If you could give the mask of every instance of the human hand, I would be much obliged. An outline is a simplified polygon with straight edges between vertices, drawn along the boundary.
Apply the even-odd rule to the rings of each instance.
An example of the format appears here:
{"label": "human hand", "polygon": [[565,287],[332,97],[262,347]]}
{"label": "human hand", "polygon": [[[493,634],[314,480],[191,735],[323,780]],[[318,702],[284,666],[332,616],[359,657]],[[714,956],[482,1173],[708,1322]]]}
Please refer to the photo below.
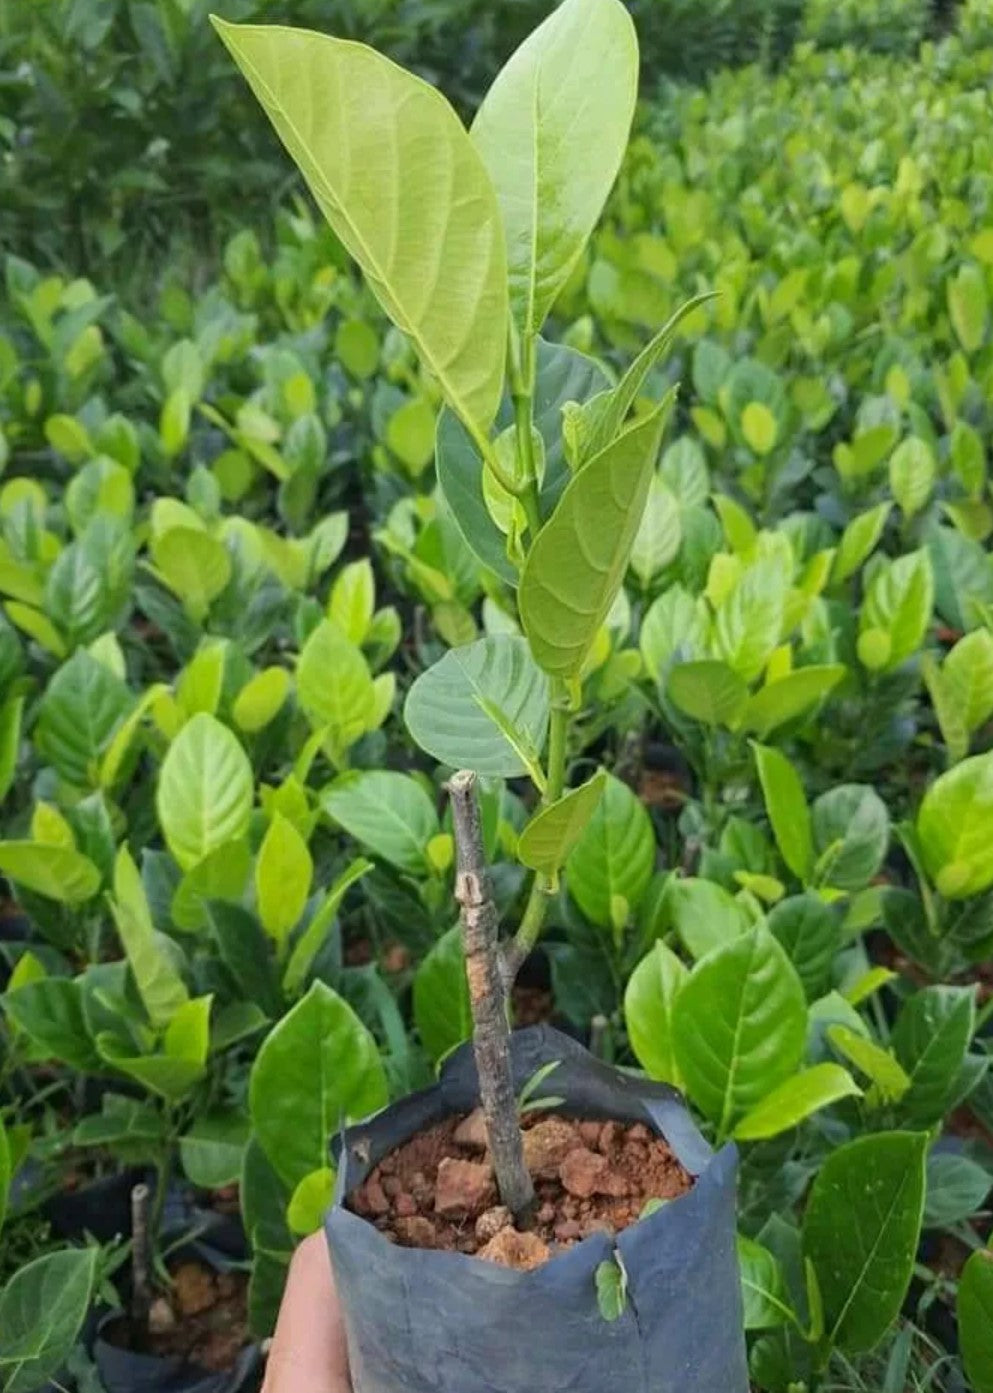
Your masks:
{"label": "human hand", "polygon": [[344,1323],[335,1288],[326,1239],[321,1231],[307,1238],[297,1249],[292,1260],[268,1361],[263,1393],[351,1393]]}

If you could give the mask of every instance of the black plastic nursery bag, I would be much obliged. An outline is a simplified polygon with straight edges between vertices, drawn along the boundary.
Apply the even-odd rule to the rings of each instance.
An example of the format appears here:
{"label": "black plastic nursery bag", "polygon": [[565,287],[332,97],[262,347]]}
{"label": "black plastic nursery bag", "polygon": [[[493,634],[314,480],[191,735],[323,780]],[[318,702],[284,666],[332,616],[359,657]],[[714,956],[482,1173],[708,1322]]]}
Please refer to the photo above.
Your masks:
{"label": "black plastic nursery bag", "polygon": [[532,1272],[519,1272],[467,1255],[398,1247],[343,1205],[344,1199],[388,1152],[447,1115],[470,1112],[479,1102],[472,1046],[463,1046],[445,1063],[438,1085],[407,1098],[346,1133],[334,1148],[339,1162],[337,1194],[325,1224],[337,1286],[345,1314],[354,1393],[606,1393],[747,1393],[748,1384],[735,1234],[736,1148],[728,1145],[715,1156],[698,1131],[676,1090],[630,1077],[601,1063],[574,1041],[544,1025],[513,1034],[512,1051],[516,1087],[521,1087],[544,1063],[560,1062],[549,1086],[566,1101],[558,1111],[583,1118],[645,1123],[663,1136],[696,1182],[693,1189],[617,1236],[616,1246],[628,1276],[628,1301],[621,1318],[608,1323],[599,1311],[595,1281],[596,1267],[613,1254],[611,1237],[596,1233]]}

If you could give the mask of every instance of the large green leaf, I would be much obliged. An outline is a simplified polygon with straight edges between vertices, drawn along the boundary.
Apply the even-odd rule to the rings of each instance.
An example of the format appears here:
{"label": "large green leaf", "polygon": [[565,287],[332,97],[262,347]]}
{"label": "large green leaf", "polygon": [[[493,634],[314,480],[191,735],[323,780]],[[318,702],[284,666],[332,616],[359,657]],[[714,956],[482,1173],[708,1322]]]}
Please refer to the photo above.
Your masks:
{"label": "large green leaf", "polygon": [[217,1189],[237,1182],[240,1178],[250,1131],[249,1120],[241,1109],[230,1109],[201,1115],[180,1139],[180,1151],[183,1168],[187,1176],[195,1185],[210,1189]]}
{"label": "large green leaf", "polygon": [[[460,533],[481,562],[502,579],[516,586],[519,573],[506,556],[506,540],[492,519],[484,494],[484,460],[471,436],[452,413],[444,409],[437,424],[436,461],[439,484]],[[600,364],[564,344],[553,344],[538,338],[533,403],[533,422],[544,443],[545,465],[539,500],[541,516],[548,517],[571,475],[564,453],[562,435],[562,409],[568,402],[583,401],[606,386],[608,380]],[[496,427],[505,429],[513,425],[513,408],[509,397],[504,398],[497,417]]]}
{"label": "large green leaf", "polygon": [[32,1056],[40,1060],[57,1059],[82,1073],[100,1071],[100,1061],[85,1020],[82,993],[79,979],[49,977],[21,985],[5,994],[3,1004],[5,1015],[30,1040]]}
{"label": "large green leaf", "polygon": [[537,333],[591,233],[619,169],[626,148],[638,85],[638,48],[633,22],[620,0],[565,0],[518,48],[494,81],[472,125],[472,136],[495,186],[506,236],[511,305],[518,327],[525,335]]}
{"label": "large green leaf", "polygon": [[804,987],[808,1000],[814,1001],[827,989],[835,956],[841,946],[842,937],[841,922],[837,914],[815,894],[807,893],[784,899],[772,907],[767,918],[768,927],[784,948]]}
{"label": "large green leaf", "polygon": [[571,679],[578,676],[589,650],[620,589],[641,520],[672,397],[638,421],[586,464],[567,486],[553,516],[540,531],[526,558],[519,589],[519,611],[536,660],[550,674]]}
{"label": "large green leaf", "polygon": [[620,931],[645,894],[653,872],[655,861],[655,837],[650,819],[644,807],[628,786],[612,775],[608,774],[602,795],[584,831],[567,862],[568,888],[583,912],[595,925]]}
{"label": "large green leaf", "polygon": [[198,713],[182,729],[169,747],[160,773],[156,802],[159,820],[169,849],[183,870],[189,870],[215,850],[246,835],[253,803],[253,779],[249,759],[234,733],[208,713]]}
{"label": "large green leaf", "polygon": [[72,1350],[88,1311],[95,1283],[100,1250],[97,1246],[47,1253],[16,1271],[0,1295],[0,1380],[6,1393],[33,1393],[49,1384]]}
{"label": "large green leaf", "polygon": [[101,876],[99,869],[91,860],[73,847],[25,840],[0,842],[0,871],[17,885],[42,896],[70,906],[81,904],[92,898],[100,888]]}
{"label": "large green leaf", "polygon": [[214,24],[304,176],[322,212],[365,275],[375,295],[396,325],[411,337],[451,406],[478,437],[494,419],[502,392],[507,334],[506,252],[496,196],[482,160],[451,107],[438,92],[370,48],[312,32],[283,27],[231,25],[215,18]]}
{"label": "large green leaf", "polygon": [[386,1104],[388,1094],[385,1074],[374,1039],[343,998],[319,980],[267,1036],[254,1063],[249,1084],[249,1103],[254,1132],[280,1177],[293,1188],[309,1173],[328,1164],[328,1141],[348,1122],[359,1120]]}
{"label": "large green leaf", "polygon": [[770,747],[754,744],[755,759],[767,812],[780,851],[787,866],[803,882],[809,878],[813,865],[813,843],[810,814],[801,782],[793,766],[782,752]]}
{"label": "large green leaf", "polygon": [[167,1025],[181,1005],[188,1000],[188,992],[168,952],[163,949],[157,938],[140,874],[126,846],[122,845],[117,855],[114,872],[113,914],[135,983],[152,1026],[158,1028]]}
{"label": "large green leaf", "polygon": [[887,807],[872,787],[854,784],[844,784],[830,790],[815,800],[811,812],[811,824],[816,855],[818,881],[845,891],[859,890],[869,883],[882,866],[890,840],[890,822]]}
{"label": "large green leaf", "polygon": [[414,740],[435,759],[454,768],[468,768],[483,776],[514,777],[525,774],[543,748],[549,715],[549,685],[547,676],[534,663],[525,639],[500,633],[451,650],[414,682],[405,704],[404,719]]}
{"label": "large green leaf", "polygon": [[993,885],[993,839],[989,835],[990,820],[993,815],[993,752],[965,760],[939,777],[925,795],[918,814],[916,827],[925,867],[943,896],[955,899],[976,895]]}
{"label": "large green leaf", "polygon": [[428,871],[427,845],[439,830],[436,808],[422,786],[413,777],[390,771],[355,771],[341,776],[326,788],[322,796],[322,804],[328,815],[361,844],[399,869],[422,878]]}
{"label": "large green leaf", "polygon": [[462,946],[460,926],[456,926],[441,936],[425,957],[416,972],[413,985],[413,1004],[414,1022],[424,1047],[436,1063],[472,1034],[472,1019]]}
{"label": "large green leaf", "polygon": [[963,1361],[975,1393],[993,1393],[993,1252],[988,1249],[972,1253],[963,1270],[958,1291],[958,1328]]}
{"label": "large green leaf", "polygon": [[959,1083],[966,1054],[975,1027],[975,988],[933,985],[915,992],[902,1008],[892,1035],[892,1045],[897,1058],[910,1079],[910,1087],[901,1100],[901,1113],[912,1124],[927,1127],[936,1122],[959,1101]]}
{"label": "large green leaf", "polygon": [[62,778],[79,787],[96,786],[99,775],[99,762],[115,731],[135,704],[133,695],[123,681],[87,651],[81,650],[62,666],[47,685],[40,706],[35,738],[40,755],[51,764]]}
{"label": "large green leaf", "polygon": [[729,1135],[737,1121],[797,1070],[803,1055],[807,1018],[802,986],[780,945],[765,927],[760,926],[710,954],[696,966],[674,1002],[676,1058],[691,1098],[717,1127],[720,1138]]}
{"label": "large green leaf", "polygon": [[651,1078],[682,1087],[682,1078],[676,1059],[674,1039],[673,1010],[675,1002],[689,975],[687,968],[671,949],[659,940],[637,966],[629,979],[624,998],[624,1016],[631,1046],[639,1062]]}
{"label": "large green leaf", "polygon": [[552,878],[556,876],[583,834],[602,796],[606,774],[601,770],[585,783],[571,790],[554,803],[540,809],[531,819],[522,831],[518,840],[517,855],[522,864]]}
{"label": "large green leaf", "polygon": [[895,1132],[862,1137],[833,1151],[821,1167],[810,1193],[803,1225],[803,1250],[814,1266],[823,1304],[827,1342],[853,1354],[873,1349],[898,1314],[911,1277],[921,1226],[925,1187],[926,1134]]}

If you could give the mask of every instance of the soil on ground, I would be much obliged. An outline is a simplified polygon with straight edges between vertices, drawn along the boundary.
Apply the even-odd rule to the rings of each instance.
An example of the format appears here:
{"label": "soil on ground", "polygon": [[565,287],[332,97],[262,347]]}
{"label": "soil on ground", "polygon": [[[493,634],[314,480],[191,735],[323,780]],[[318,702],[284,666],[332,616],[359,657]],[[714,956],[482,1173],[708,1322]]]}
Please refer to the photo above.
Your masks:
{"label": "soil on ground", "polygon": [[147,1334],[136,1332],[124,1317],[105,1330],[104,1337],[114,1345],[161,1357],[179,1357],[211,1372],[224,1372],[234,1365],[240,1352],[250,1341],[247,1314],[247,1275],[240,1272],[219,1273],[196,1261],[184,1261],[173,1268],[171,1290],[156,1297],[152,1304]]}
{"label": "soil on ground", "polygon": [[693,1181],[664,1140],[640,1124],[570,1120],[556,1115],[533,1115],[523,1119],[525,1158],[535,1182],[537,1202],[530,1226],[519,1232],[508,1210],[499,1204],[481,1110],[464,1117],[452,1117],[421,1133],[383,1159],[348,1199],[351,1208],[400,1246],[461,1252],[521,1270],[531,1270],[598,1230],[615,1235],[639,1219],[649,1201],[670,1201],[689,1191]]}

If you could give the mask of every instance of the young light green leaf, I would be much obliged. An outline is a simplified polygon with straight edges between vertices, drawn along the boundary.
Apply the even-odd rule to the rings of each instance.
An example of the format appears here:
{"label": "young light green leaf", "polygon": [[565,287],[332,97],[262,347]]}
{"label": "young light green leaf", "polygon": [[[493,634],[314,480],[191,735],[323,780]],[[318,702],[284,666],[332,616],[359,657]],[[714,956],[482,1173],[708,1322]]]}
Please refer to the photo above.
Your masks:
{"label": "young light green leaf", "polygon": [[833,1047],[873,1084],[875,1097],[870,1097],[869,1102],[898,1103],[910,1086],[910,1079],[893,1054],[876,1044],[865,1036],[841,1024],[828,1025],[827,1037]]}
{"label": "young light green leaf", "polygon": [[779,1085],[795,1073],[803,1056],[807,1017],[802,985],[780,945],[762,925],[711,953],[696,966],[679,993],[673,1009],[676,1059],[691,1098],[717,1127],[719,1139],[727,1138],[738,1121]]}
{"label": "young light green leaf", "polygon": [[[519,751],[539,753],[544,745],[549,713],[549,684],[546,675],[537,667],[523,638],[500,633],[451,650],[414,682],[405,704],[404,719],[414,740],[435,759],[454,768],[470,768],[482,776],[515,777],[528,772],[529,763]],[[495,707],[518,738],[511,741],[489,713]]]}
{"label": "young light green leaf", "polygon": [[892,508],[890,503],[886,502],[858,515],[846,526],[834,559],[831,581],[837,584],[847,579],[859,569],[878,543]]}
{"label": "young light green leaf", "polygon": [[[334,580],[328,605],[328,616],[333,620],[352,643],[360,644],[364,641],[375,610],[375,584],[371,562],[367,557],[344,567]],[[431,439],[433,452],[434,420],[431,416]]]}
{"label": "young light green leaf", "polygon": [[821,1167],[810,1193],[803,1224],[803,1250],[814,1266],[824,1308],[827,1344],[851,1354],[872,1350],[898,1313],[912,1274],[921,1225],[924,1197],[924,1166],[928,1140],[925,1133],[893,1132],[862,1137],[833,1151]]}
{"label": "young light green leaf", "polygon": [[181,1005],[189,999],[187,990],[169,955],[159,947],[140,873],[124,843],[118,851],[114,869],[114,884],[111,905],[116,925],[140,996],[152,1026],[157,1029],[166,1026]]}
{"label": "young light green leaf", "polygon": [[212,602],[226,587],[231,577],[232,566],[230,553],[221,541],[196,528],[181,526],[170,528],[152,541],[152,559],[156,570],[170,590],[183,602],[192,618],[199,623],[204,619]]}
{"label": "young light green leaf", "polygon": [[211,715],[198,713],[185,725],[170,746],[161,769],[156,799],[157,814],[169,849],[182,869],[188,871],[220,847],[243,837],[247,831],[253,803],[253,776],[248,758],[234,734]]}
{"label": "young light green leaf", "polygon": [[590,461],[568,484],[554,513],[535,539],[523,568],[518,597],[522,622],[536,660],[551,675],[576,678],[621,586],[640,523],[672,398],[671,394],[657,409],[640,419]]}
{"label": "young light green leaf", "polygon": [[311,633],[301,652],[296,675],[298,700],[313,727],[324,731],[333,756],[340,764],[350,746],[366,731],[375,698],[373,678],[361,650],[331,620],[323,620]]}
{"label": "young light green leaf", "polygon": [[993,634],[986,628],[974,630],[958,641],[948,654],[941,668],[941,674],[968,733],[975,732],[993,713]]}
{"label": "young light green leaf", "polygon": [[24,701],[23,696],[11,696],[0,708],[0,803],[4,800],[9,792],[15,776],[20,742]]}
{"label": "young light green leaf", "polygon": [[615,386],[565,408],[563,415],[563,433],[570,442],[574,469],[582,469],[586,462],[608,446],[619,434],[649,375],[671,345],[680,323],[698,307],[713,298],[713,292],[703,292],[682,304],[656,335],[641,351]]}
{"label": "young light green leaf", "polygon": [[80,905],[91,899],[99,890],[102,878],[99,868],[87,856],[68,846],[24,840],[0,842],[0,871],[16,884],[45,897],[70,906]]}
{"label": "young light green leaf", "polygon": [[632,1050],[639,1062],[651,1078],[682,1088],[683,1080],[676,1060],[673,1024],[673,1010],[675,1002],[689,975],[686,965],[662,941],[657,941],[631,974],[624,995],[624,1017]]}
{"label": "young light green leaf", "polygon": [[305,995],[268,1034],[253,1065],[249,1086],[249,1104],[254,1132],[274,1168],[287,1185],[294,1187],[313,1170],[326,1164],[329,1139],[347,1122],[359,1120],[384,1105],[388,1097],[386,1077],[374,1039],[349,1006],[334,990],[316,980]]}
{"label": "young light green leaf", "polygon": [[774,559],[765,559],[750,565],[717,608],[714,620],[714,645],[716,653],[747,682],[752,682],[759,676],[779,642],[782,630],[786,590],[780,565]]}
{"label": "young light green leaf", "polygon": [[481,157],[442,94],[368,47],[308,31],[274,26],[231,25],[215,17],[212,21],[305,178],[324,216],[361,268],[379,302],[396,325],[410,336],[448,401],[478,440],[492,423],[502,394],[507,333],[506,254],[498,202]]}
{"label": "young light green leaf", "polygon": [[511,305],[518,329],[525,337],[537,333],[593,230],[622,161],[634,111],[638,79],[638,48],[634,25],[620,0],[566,0],[523,42],[497,76],[472,124],[471,136],[493,181],[505,230]]}
{"label": "young light green leaf", "polygon": [[283,976],[283,988],[288,997],[294,997],[300,992],[312,963],[326,939],[331,926],[348,890],[373,868],[373,863],[360,857],[336,878],[326,897],[296,942]]}
{"label": "young light green leaf", "polygon": [[706,724],[736,729],[749,700],[748,688],[742,678],[724,662],[712,659],[677,664],[670,672],[666,690],[670,698],[681,711]]}
{"label": "young light green leaf", "polygon": [[296,1187],[287,1206],[286,1219],[291,1232],[301,1235],[308,1235],[318,1230],[331,1203],[334,1191],[335,1172],[330,1166],[320,1166],[302,1178]]}
{"label": "young light green leaf", "polygon": [[290,674],[283,668],[272,666],[258,672],[241,688],[232,706],[232,716],[239,729],[251,734],[262,730],[272,721],[282,708],[289,693],[291,683]]}
{"label": "young light green leaf", "polygon": [[740,713],[739,724],[741,729],[754,732],[764,740],[778,727],[813,710],[838,684],[845,677],[846,669],[842,664],[813,665],[797,669],[767,684],[749,698]]}
{"label": "young light green leaf", "polygon": [[859,655],[861,661],[872,670],[889,671],[901,665],[918,650],[930,625],[934,600],[934,574],[929,552],[924,548],[883,564],[875,573],[870,583],[860,612]]}
{"label": "young light green leaf", "polygon": [[517,856],[522,864],[554,880],[582,835],[595,811],[602,795],[607,775],[601,770],[585,783],[567,792],[562,798],[538,811],[523,829],[518,839]]}
{"label": "young light green leaf", "polygon": [[736,1140],[755,1141],[773,1137],[795,1126],[815,1112],[845,1097],[859,1096],[862,1091],[844,1068],[834,1063],[824,1062],[802,1071],[785,1080],[764,1097],[735,1126],[733,1134]]}
{"label": "young light green leaf", "polygon": [[273,816],[259,850],[255,865],[255,889],[259,916],[264,928],[277,945],[282,946],[299,920],[309,895],[313,872],[313,862],[306,843],[292,822],[277,811]]}
{"label": "young light green leaf", "polygon": [[767,811],[779,849],[788,868],[804,883],[808,880],[812,870],[814,854],[810,814],[802,785],[795,769],[781,751],[753,743],[757,768]]}
{"label": "young light green leaf", "polygon": [[978,894],[993,884],[993,841],[988,835],[989,822],[993,814],[993,752],[966,759],[939,777],[926,793],[918,813],[916,828],[925,868],[940,893],[947,898],[958,899]]}

